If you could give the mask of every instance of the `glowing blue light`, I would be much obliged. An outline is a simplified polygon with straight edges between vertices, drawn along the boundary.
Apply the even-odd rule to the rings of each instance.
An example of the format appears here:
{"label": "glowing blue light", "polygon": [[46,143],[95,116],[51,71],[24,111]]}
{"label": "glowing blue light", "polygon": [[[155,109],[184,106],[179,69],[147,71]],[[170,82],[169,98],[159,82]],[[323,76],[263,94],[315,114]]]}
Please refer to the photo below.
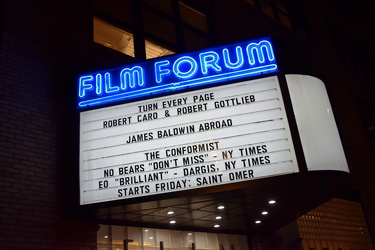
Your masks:
{"label": "glowing blue light", "polygon": [[[193,58],[188,56],[183,56],[185,57],[178,58],[173,65],[173,71],[176,76],[180,78],[184,78],[184,79],[193,77],[196,73],[198,69],[197,64],[197,63]],[[188,64],[189,70],[188,70],[185,72],[184,72],[179,69],[183,68],[186,68],[186,66],[184,67],[182,66]]]}
{"label": "glowing blue light", "polygon": [[162,75],[168,76],[172,73],[171,72],[168,68],[166,69],[170,64],[171,63],[167,60],[159,62],[156,62],[154,66],[155,70],[155,79],[157,83],[161,83],[162,81]]}
{"label": "glowing blue light", "polygon": [[94,87],[93,85],[88,83],[89,81],[90,83],[93,79],[93,76],[91,75],[87,76],[83,76],[79,78],[79,97],[85,97],[86,93],[86,91],[92,90]]}
{"label": "glowing blue light", "polygon": [[210,51],[209,52],[205,52],[200,54],[199,57],[200,57],[201,69],[203,74],[206,75],[208,74],[208,68],[212,68],[215,72],[221,72],[221,68],[218,64],[219,60],[220,60],[219,56],[216,52]]}
{"label": "glowing blue light", "polygon": [[[264,54],[262,49],[265,49],[269,61],[273,61],[274,59],[274,54],[273,52],[271,43],[267,41],[264,40],[258,43],[250,43],[246,48],[247,53],[250,65],[253,65],[257,63],[257,62],[262,63],[266,62],[265,61],[265,59]],[[254,53],[255,51],[258,59],[258,61],[256,60],[254,56]]]}
{"label": "glowing blue light", "polygon": [[271,42],[269,38],[254,40],[190,53],[181,55],[174,55],[147,61],[137,65],[88,74],[83,75],[79,77],[78,85],[78,107],[81,108],[119,102],[136,98],[169,92],[205,85],[229,81],[262,74],[267,74],[279,71],[278,70]]}
{"label": "glowing blue light", "polygon": [[120,73],[120,85],[122,90],[126,90],[128,83],[130,88],[134,88],[137,86],[143,86],[144,84],[144,75],[143,68],[139,66],[136,66],[130,69],[128,68],[124,68]]}
{"label": "glowing blue light", "polygon": [[101,74],[97,74],[95,80],[96,78],[96,93],[98,96],[102,94],[103,90],[102,85],[102,76]]}
{"label": "glowing blue light", "polygon": [[232,63],[230,59],[229,51],[228,49],[224,49],[223,51],[223,55],[224,63],[225,64],[227,68],[234,70],[239,68],[243,66],[244,63],[244,59],[243,54],[241,47],[237,46],[235,50],[236,52],[237,62],[233,63]]}
{"label": "glowing blue light", "polygon": [[106,93],[108,94],[116,92],[117,92],[121,89],[117,86],[112,86],[111,75],[111,74],[107,72],[107,73],[104,74],[105,90]]}
{"label": "glowing blue light", "polygon": [[241,71],[232,72],[226,73],[219,75],[215,75],[201,78],[197,79],[193,79],[179,82],[175,88],[178,89],[200,85],[206,85],[212,83],[218,82],[222,82],[226,80],[232,80],[245,77],[251,75],[255,75],[270,71],[275,72],[273,71],[277,70],[277,66],[278,65],[274,64],[272,65],[262,66],[255,68],[248,69]]}

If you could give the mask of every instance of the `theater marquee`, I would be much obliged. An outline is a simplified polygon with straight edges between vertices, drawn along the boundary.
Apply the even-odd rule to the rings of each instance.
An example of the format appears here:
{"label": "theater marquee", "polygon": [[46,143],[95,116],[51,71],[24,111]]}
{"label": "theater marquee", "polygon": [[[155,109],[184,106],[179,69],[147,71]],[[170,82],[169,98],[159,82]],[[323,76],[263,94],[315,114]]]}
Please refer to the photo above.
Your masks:
{"label": "theater marquee", "polygon": [[136,102],[81,112],[80,130],[80,154],[81,204],[86,204],[124,199],[221,185],[298,172],[298,168],[278,79],[275,76],[261,79],[214,87]]}
{"label": "theater marquee", "polygon": [[[78,106],[80,112],[80,193],[81,205],[126,199],[224,185],[273,176],[299,172],[278,78],[273,76],[255,80],[245,80],[252,76],[274,73],[278,71],[272,44],[270,38],[262,38],[235,44],[184,54],[173,55],[113,69],[81,75],[78,80]],[[103,104],[112,106],[103,108]]]}

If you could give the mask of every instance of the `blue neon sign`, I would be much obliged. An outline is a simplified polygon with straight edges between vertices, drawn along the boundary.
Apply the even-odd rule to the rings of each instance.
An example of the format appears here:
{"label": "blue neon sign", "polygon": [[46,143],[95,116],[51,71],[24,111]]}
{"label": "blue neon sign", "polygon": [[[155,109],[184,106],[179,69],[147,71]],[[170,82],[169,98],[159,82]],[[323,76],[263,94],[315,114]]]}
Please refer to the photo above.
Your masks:
{"label": "blue neon sign", "polygon": [[245,42],[193,52],[186,54],[179,54],[167,57],[160,58],[133,65],[81,75],[78,80],[78,107],[82,108],[129,100],[141,97],[194,87],[243,78],[256,75],[272,73],[278,71],[272,44],[270,38],[263,38]]}

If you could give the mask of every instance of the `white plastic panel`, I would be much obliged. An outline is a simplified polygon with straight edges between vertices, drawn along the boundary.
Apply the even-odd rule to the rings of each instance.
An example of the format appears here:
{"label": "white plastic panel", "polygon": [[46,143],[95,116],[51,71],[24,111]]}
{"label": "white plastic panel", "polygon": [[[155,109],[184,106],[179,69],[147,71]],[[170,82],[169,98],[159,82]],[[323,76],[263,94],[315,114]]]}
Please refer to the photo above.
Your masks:
{"label": "white plastic panel", "polygon": [[324,83],[320,79],[305,75],[286,75],[287,82],[297,125],[307,165],[308,171],[323,170],[335,170],[349,172],[347,163],[329,99]]}

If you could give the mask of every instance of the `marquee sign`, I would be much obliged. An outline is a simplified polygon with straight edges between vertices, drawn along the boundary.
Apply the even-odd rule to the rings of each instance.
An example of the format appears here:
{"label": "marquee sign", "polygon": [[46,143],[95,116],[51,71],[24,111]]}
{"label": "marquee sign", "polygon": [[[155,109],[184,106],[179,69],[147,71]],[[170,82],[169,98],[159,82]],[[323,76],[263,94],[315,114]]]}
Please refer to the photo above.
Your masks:
{"label": "marquee sign", "polygon": [[[81,112],[80,117],[80,179],[81,205],[132,198],[230,184],[273,176],[298,172],[298,168],[290,131],[278,80],[276,76],[266,78],[213,87],[125,104]],[[169,77],[163,70],[159,80]]]}
{"label": "marquee sign", "polygon": [[186,54],[180,54],[146,61],[146,62],[119,68],[81,75],[78,81],[78,107],[79,109],[123,101],[172,91],[181,90],[198,86],[222,82],[257,75],[277,72],[277,66],[270,38],[262,38],[241,43],[203,50]]}

